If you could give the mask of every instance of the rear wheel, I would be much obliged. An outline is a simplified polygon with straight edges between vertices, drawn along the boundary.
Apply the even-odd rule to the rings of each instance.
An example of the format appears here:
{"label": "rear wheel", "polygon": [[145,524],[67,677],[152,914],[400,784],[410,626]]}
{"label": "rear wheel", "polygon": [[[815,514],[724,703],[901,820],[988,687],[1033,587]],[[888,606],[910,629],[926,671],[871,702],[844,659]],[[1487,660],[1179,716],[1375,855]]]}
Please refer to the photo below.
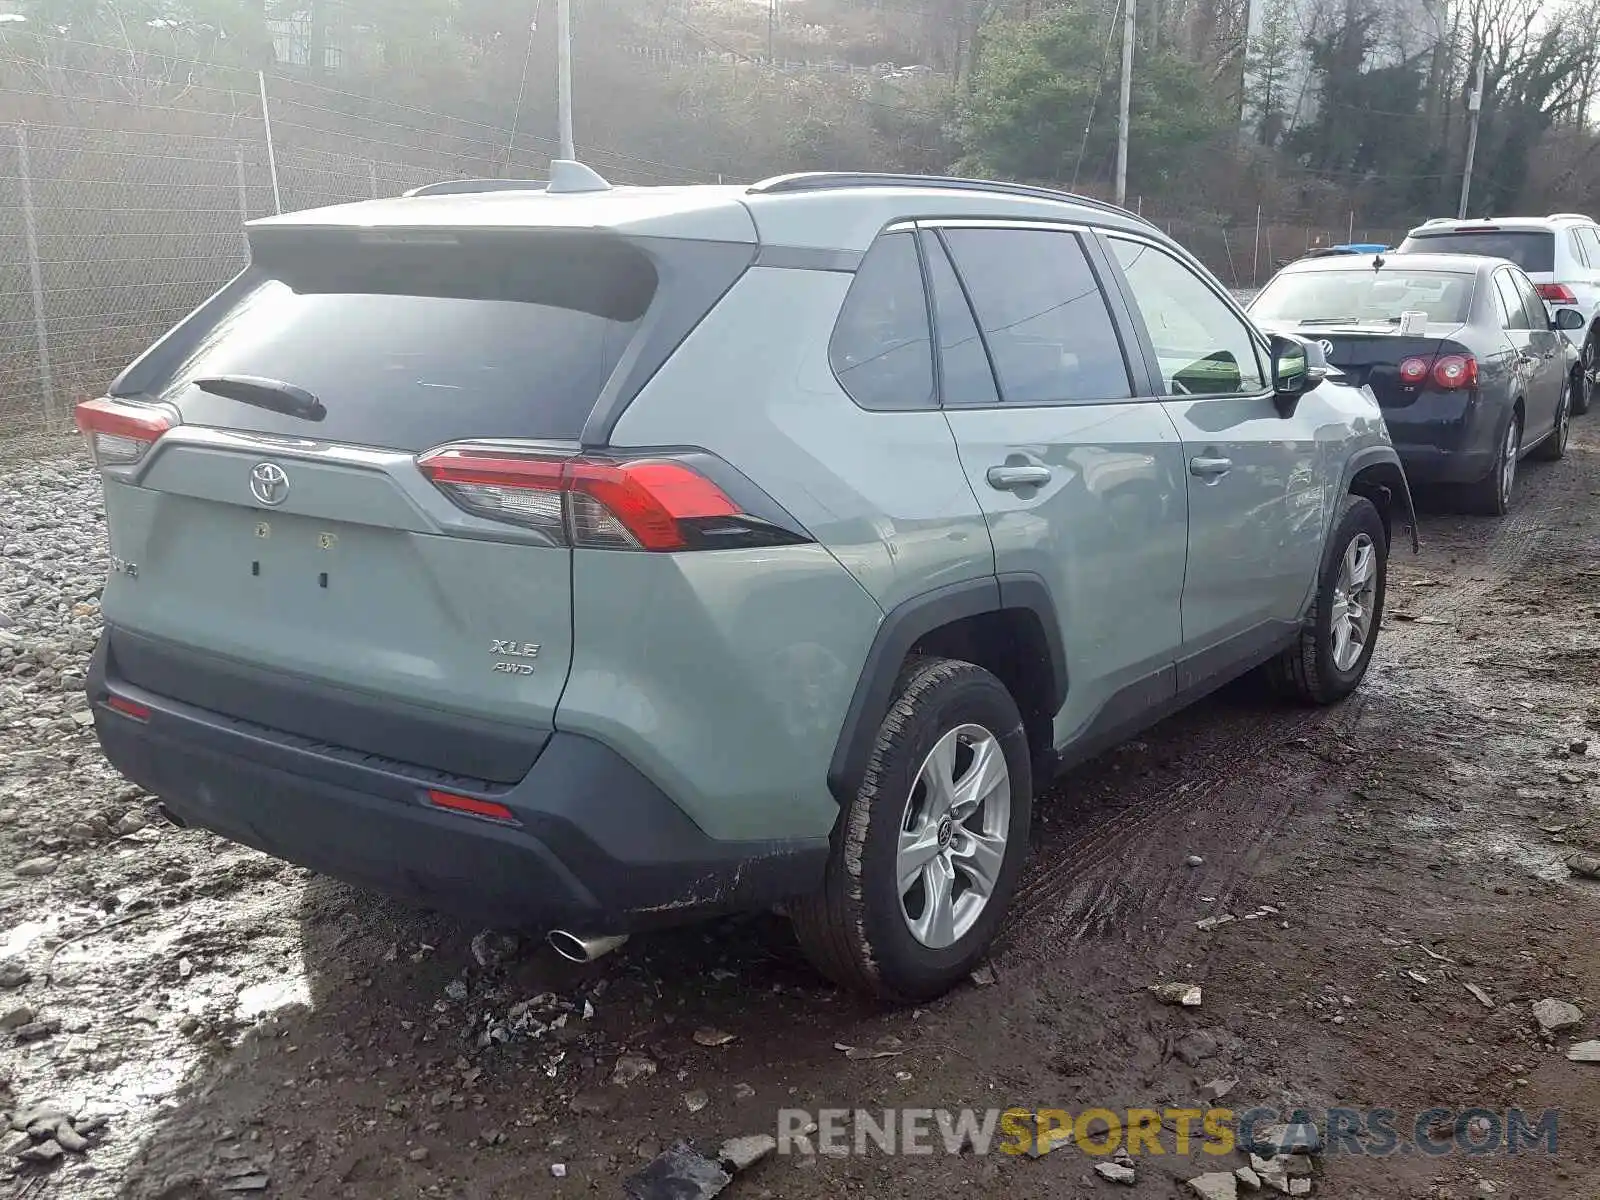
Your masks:
{"label": "rear wheel", "polygon": [[1564,387],[1558,406],[1554,430],[1538,447],[1534,453],[1541,459],[1547,461],[1560,460],[1565,455],[1570,435],[1573,388],[1570,381]]}
{"label": "rear wheel", "polygon": [[801,946],[816,967],[840,985],[897,1003],[916,1003],[942,994],[972,971],[989,947],[1010,903],[1027,849],[1032,787],[1030,761],[1021,716],[1011,694],[991,673],[967,662],[920,656],[911,658],[901,672],[894,703],[881,724],[864,780],[838,821],[823,890],[793,905],[790,914]]}
{"label": "rear wheel", "polygon": [[1361,683],[1375,650],[1385,596],[1388,541],[1382,517],[1369,499],[1352,495],[1345,498],[1325,551],[1312,614],[1296,645],[1268,664],[1268,674],[1280,693],[1306,703],[1325,705],[1344,699]]}
{"label": "rear wheel", "polygon": [[1522,419],[1520,413],[1514,411],[1500,440],[1493,468],[1484,478],[1467,489],[1467,505],[1472,511],[1500,517],[1509,511],[1513,499],[1522,435]]}
{"label": "rear wheel", "polygon": [[1600,331],[1590,332],[1581,352],[1580,362],[1575,373],[1572,410],[1575,415],[1582,415],[1588,412],[1595,397],[1596,390],[1600,387]]}

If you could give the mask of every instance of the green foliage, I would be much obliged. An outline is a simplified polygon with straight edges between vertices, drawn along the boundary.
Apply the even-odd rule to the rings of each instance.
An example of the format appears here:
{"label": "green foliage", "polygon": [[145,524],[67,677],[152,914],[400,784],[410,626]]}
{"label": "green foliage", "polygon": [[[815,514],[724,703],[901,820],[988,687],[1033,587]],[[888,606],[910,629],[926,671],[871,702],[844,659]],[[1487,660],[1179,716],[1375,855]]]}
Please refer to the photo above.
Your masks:
{"label": "green foliage", "polygon": [[1298,26],[1298,14],[1294,0],[1268,0],[1263,7],[1259,29],[1250,39],[1247,51],[1245,73],[1245,110],[1259,144],[1270,146],[1277,145],[1288,121],[1289,82],[1304,58],[1305,50]]}
{"label": "green foliage", "polygon": [[[956,103],[956,135],[963,154],[961,168],[979,173],[1064,182],[1110,176],[1118,121],[1119,57],[1104,16],[1074,5],[1055,9],[1032,21],[1002,21],[988,28],[966,92]],[[1130,181],[1146,194],[1158,193],[1180,176],[1187,160],[1225,127],[1225,120],[1199,66],[1168,50],[1135,54],[1130,115]]]}

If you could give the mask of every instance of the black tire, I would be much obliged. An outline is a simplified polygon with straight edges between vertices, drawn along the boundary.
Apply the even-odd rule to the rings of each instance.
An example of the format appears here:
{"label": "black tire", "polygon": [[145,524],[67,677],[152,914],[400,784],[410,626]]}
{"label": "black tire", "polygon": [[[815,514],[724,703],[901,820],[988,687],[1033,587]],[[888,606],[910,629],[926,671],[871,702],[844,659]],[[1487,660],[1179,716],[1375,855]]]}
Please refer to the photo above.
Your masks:
{"label": "black tire", "polygon": [[1469,511],[1491,516],[1504,516],[1514,503],[1515,470],[1510,485],[1505,484],[1506,459],[1510,450],[1510,437],[1512,430],[1516,431],[1516,452],[1520,457],[1523,429],[1521,413],[1514,410],[1510,418],[1511,424],[1500,433],[1497,439],[1497,449],[1493,467],[1485,477],[1465,489],[1465,506]]}
{"label": "black tire", "polygon": [[1572,407],[1573,415],[1583,415],[1590,411],[1595,395],[1596,388],[1600,385],[1600,333],[1591,331],[1582,349],[1580,362],[1575,371]]}
{"label": "black tire", "polygon": [[[1381,628],[1386,586],[1388,542],[1383,519],[1372,502],[1361,496],[1345,496],[1324,553],[1312,611],[1297,643],[1268,664],[1268,676],[1281,694],[1305,704],[1328,705],[1344,699],[1358,687],[1369,666]],[[1373,547],[1375,572],[1370,625],[1359,655],[1347,668],[1340,668],[1334,656],[1333,613],[1336,591],[1345,554],[1364,536]]]}
{"label": "black tire", "polygon": [[[902,668],[891,709],[882,721],[863,781],[836,824],[823,890],[792,905],[789,913],[802,949],[820,972],[845,988],[893,1003],[912,1004],[936,998],[958,983],[980,963],[1006,915],[1027,850],[1032,794],[1030,757],[1022,719],[1013,697],[994,675],[972,663],[914,655]],[[993,735],[1002,751],[1009,779],[1009,822],[995,886],[969,929],[945,949],[933,949],[914,938],[897,882],[896,865],[900,834],[922,766],[939,739],[965,725],[979,726]]]}
{"label": "black tire", "polygon": [[1554,430],[1536,448],[1532,455],[1544,461],[1558,461],[1565,456],[1570,435],[1571,409],[1573,390],[1570,379],[1563,387],[1563,392],[1558,405]]}

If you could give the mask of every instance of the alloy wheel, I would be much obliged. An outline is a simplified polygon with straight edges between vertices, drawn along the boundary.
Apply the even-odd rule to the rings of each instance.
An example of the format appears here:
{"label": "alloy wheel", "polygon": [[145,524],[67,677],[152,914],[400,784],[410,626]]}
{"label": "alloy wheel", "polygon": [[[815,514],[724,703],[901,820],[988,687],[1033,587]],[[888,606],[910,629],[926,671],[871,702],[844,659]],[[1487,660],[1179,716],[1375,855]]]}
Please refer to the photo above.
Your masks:
{"label": "alloy wheel", "polygon": [[984,727],[967,723],[943,735],[927,755],[916,776],[902,816],[895,874],[902,913],[913,938],[930,949],[947,949],[971,931],[996,888],[1006,856],[1011,810],[1010,773],[1000,741]]}
{"label": "alloy wheel", "polygon": [[1371,537],[1362,532],[1349,543],[1341,561],[1339,573],[1335,582],[1331,624],[1332,654],[1335,666],[1342,672],[1350,671],[1359,660],[1367,644],[1372,630],[1377,588],[1377,549]]}
{"label": "alloy wheel", "polygon": [[1500,473],[1501,496],[1503,505],[1508,505],[1512,496],[1517,470],[1520,442],[1521,427],[1519,418],[1513,417],[1508,428],[1505,445],[1502,450],[1502,461]]}

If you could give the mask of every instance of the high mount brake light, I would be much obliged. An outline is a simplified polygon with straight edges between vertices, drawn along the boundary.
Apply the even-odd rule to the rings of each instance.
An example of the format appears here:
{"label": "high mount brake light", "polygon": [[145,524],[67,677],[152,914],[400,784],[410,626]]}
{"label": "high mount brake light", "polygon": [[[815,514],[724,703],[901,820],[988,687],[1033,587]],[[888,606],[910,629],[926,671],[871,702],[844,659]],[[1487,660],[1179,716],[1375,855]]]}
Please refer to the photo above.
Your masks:
{"label": "high mount brake light", "polygon": [[564,544],[584,548],[664,552],[788,543],[803,539],[744,512],[723,490],[685,462],[667,456],[632,460],[553,456],[473,446],[446,446],[418,457],[418,468],[457,505],[478,516],[533,528]]}
{"label": "high mount brake light", "polygon": [[74,410],[75,423],[84,436],[97,464],[101,466],[126,466],[135,464],[142,460],[152,445],[176,423],[168,410],[148,405],[125,402],[109,398],[100,398],[79,403]]}

